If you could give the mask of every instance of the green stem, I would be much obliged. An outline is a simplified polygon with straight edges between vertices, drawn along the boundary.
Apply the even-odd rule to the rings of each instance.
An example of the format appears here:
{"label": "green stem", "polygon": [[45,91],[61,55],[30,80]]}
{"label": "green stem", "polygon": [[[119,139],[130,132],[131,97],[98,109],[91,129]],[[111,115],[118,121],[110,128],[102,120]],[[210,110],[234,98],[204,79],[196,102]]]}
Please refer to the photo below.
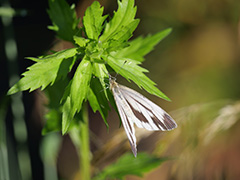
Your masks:
{"label": "green stem", "polygon": [[82,109],[82,115],[83,121],[80,121],[79,127],[80,125],[80,131],[79,135],[80,141],[79,153],[80,157],[80,167],[81,179],[86,180],[90,180],[91,175],[90,170],[90,148],[89,135],[89,131],[88,120],[89,122],[88,113],[88,107],[86,103],[84,103]]}

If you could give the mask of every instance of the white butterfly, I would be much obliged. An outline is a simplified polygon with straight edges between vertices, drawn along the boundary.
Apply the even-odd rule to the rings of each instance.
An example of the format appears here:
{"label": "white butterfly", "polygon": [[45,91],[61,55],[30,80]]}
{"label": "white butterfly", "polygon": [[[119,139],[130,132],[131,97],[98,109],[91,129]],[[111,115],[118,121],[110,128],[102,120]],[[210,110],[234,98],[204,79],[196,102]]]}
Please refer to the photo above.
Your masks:
{"label": "white butterfly", "polygon": [[173,129],[177,127],[177,125],[170,115],[161,108],[151,101],[139,93],[131,89],[117,83],[113,77],[109,76],[110,88],[112,92],[119,112],[122,122],[124,128],[130,143],[135,158],[137,154],[135,130],[134,125],[135,123],[138,128],[144,128],[150,131],[155,131],[159,130],[164,131],[168,131]]}

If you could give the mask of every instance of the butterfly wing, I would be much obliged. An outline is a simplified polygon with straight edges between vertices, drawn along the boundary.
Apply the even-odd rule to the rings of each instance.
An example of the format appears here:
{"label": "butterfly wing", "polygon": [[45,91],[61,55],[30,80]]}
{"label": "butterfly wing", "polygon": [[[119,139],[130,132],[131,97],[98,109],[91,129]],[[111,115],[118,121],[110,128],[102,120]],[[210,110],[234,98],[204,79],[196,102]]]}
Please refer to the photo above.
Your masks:
{"label": "butterfly wing", "polygon": [[130,143],[132,151],[135,157],[136,157],[137,153],[136,142],[134,123],[134,119],[133,121],[134,115],[129,105],[125,99],[122,93],[119,91],[118,84],[116,84],[110,89],[112,89],[113,95],[119,112],[123,126],[124,128]]}
{"label": "butterfly wing", "polygon": [[124,96],[124,98],[129,106],[133,113],[136,118],[132,118],[132,119],[136,125],[140,128],[144,128],[151,131],[159,130],[166,131],[171,130],[177,127],[177,125],[170,115],[157,105],[139,93],[131,89],[121,85],[119,85],[118,84],[120,93]]}
{"label": "butterfly wing", "polygon": [[151,131],[159,130],[166,131],[171,130],[177,127],[177,125],[170,115],[157,105],[143,96],[139,93],[131,89],[124,86],[117,84],[114,80],[110,80],[110,89],[112,90],[115,101],[121,118],[122,122],[124,128],[130,143],[133,153],[136,157],[137,153],[136,142],[134,123],[140,128],[144,128]]}

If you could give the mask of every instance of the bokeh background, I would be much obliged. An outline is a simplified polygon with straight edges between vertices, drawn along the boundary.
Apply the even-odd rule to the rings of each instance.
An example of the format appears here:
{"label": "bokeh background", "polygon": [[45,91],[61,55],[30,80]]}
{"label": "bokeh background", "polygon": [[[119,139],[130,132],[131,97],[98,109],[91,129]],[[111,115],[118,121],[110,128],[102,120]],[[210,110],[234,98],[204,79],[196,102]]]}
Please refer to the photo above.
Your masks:
{"label": "bokeh background", "polygon": [[[148,173],[142,178],[130,176],[126,179],[157,179],[182,179],[186,180],[199,179],[240,179],[240,130],[240,77],[240,55],[239,51],[240,29],[239,13],[240,9],[240,0],[135,0],[138,8],[137,16],[141,21],[133,37],[157,33],[165,28],[173,27],[172,33],[157,46],[154,51],[147,55],[143,66],[150,71],[149,76],[167,96],[171,98],[172,102],[167,102],[141,91],[132,83],[130,84],[119,77],[118,82],[137,90],[158,104],[171,114],[179,126],[175,131],[163,133],[159,132],[152,134],[139,132],[138,137],[139,143],[138,147],[139,151],[146,151],[161,157],[169,156],[175,159],[166,162],[156,169]],[[8,161],[11,178],[16,179],[79,179],[77,154],[76,150],[68,136],[61,137],[57,132],[45,136],[41,136],[41,130],[45,122],[44,116],[47,100],[44,94],[40,91],[18,93],[11,98],[5,96],[8,89],[26,69],[32,62],[23,58],[26,57],[38,56],[49,51],[49,49],[60,50],[69,47],[69,44],[56,39],[53,32],[46,28],[51,24],[46,11],[48,7],[47,1],[14,0],[2,2],[1,6],[8,4],[18,13],[10,21],[6,20],[4,12],[0,9],[1,18],[0,29],[0,43],[1,65],[0,124],[1,162]],[[99,168],[112,162],[125,151],[130,151],[128,143],[120,144],[124,140],[123,128],[119,128],[119,121],[116,112],[111,111],[108,120],[110,127],[108,132],[99,115],[90,112],[91,146],[94,153],[93,164]],[[88,0],[68,1],[77,5],[76,9],[79,16],[83,16],[83,12],[94,1]],[[105,8],[105,13],[112,13],[117,7],[116,1],[108,0],[99,1]],[[104,156],[100,157],[97,156],[105,152]]]}

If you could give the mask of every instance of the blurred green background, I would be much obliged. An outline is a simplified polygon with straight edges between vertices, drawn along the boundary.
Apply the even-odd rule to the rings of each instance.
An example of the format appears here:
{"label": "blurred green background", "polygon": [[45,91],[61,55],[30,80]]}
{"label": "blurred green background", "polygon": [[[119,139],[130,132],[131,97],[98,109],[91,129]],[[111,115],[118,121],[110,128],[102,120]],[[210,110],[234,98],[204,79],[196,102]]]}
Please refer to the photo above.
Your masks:
{"label": "blurred green background", "polygon": [[[239,41],[240,23],[239,19],[240,0],[135,0],[138,8],[137,16],[141,21],[133,37],[155,33],[169,27],[173,28],[172,33],[157,46],[153,52],[146,56],[146,60],[142,65],[150,71],[148,75],[173,102],[167,102],[156,98],[137,88],[134,84],[130,84],[119,77],[118,82],[133,88],[140,92],[158,104],[164,109],[170,113],[179,125],[177,129],[171,132],[158,132],[145,136],[139,136],[138,151],[147,151],[157,155],[174,157],[174,159],[163,164],[158,168],[141,178],[130,176],[126,179],[182,179],[186,180],[197,179],[240,179],[240,133],[239,129],[240,105],[240,66]],[[54,39],[54,33],[46,28],[51,23],[46,12],[47,2],[43,1],[31,1],[27,0],[17,1],[12,0],[10,5],[15,11],[15,16],[11,18],[0,10],[1,17],[0,32],[1,76],[0,113],[0,167],[2,174],[9,169],[11,179],[79,179],[77,153],[68,136],[62,137],[56,133],[41,137],[41,130],[45,122],[44,118],[46,98],[41,91],[19,93],[11,98],[5,96],[8,88],[16,79],[32,62],[23,59],[25,57],[41,55],[51,49],[58,50],[68,48],[70,44]],[[92,143],[92,151],[102,151],[113,152],[110,145],[112,137],[122,132],[123,128],[119,128],[119,122],[117,114],[113,111],[109,115],[108,121],[110,126],[109,133],[98,114],[90,114],[90,119]],[[84,0],[80,1],[67,1],[71,3],[76,3],[78,16],[82,16],[86,8],[92,1]],[[99,1],[105,8],[105,13],[110,13],[118,7],[116,1],[108,0]],[[96,166],[105,165],[114,160],[114,156],[110,156],[102,162],[93,157],[93,162]],[[11,2],[3,1],[1,7],[5,6]],[[119,151],[123,148],[119,145]]]}

